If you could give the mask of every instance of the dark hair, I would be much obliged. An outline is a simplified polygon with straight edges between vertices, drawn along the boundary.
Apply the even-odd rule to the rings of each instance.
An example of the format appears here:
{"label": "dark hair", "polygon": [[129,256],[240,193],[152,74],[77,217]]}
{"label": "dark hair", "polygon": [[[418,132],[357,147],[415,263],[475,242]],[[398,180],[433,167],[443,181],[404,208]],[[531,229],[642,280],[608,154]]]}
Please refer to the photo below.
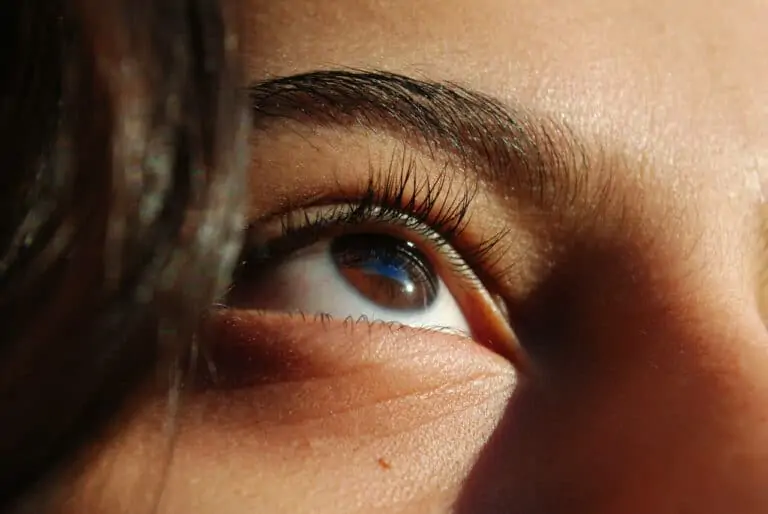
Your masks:
{"label": "dark hair", "polygon": [[68,456],[121,405],[119,401],[153,364],[162,351],[188,343],[198,316],[224,285],[238,251],[244,175],[247,115],[239,92],[238,34],[225,7],[235,3],[212,0],[12,0],[0,3],[0,144],[3,161],[0,181],[0,415],[0,510]]}

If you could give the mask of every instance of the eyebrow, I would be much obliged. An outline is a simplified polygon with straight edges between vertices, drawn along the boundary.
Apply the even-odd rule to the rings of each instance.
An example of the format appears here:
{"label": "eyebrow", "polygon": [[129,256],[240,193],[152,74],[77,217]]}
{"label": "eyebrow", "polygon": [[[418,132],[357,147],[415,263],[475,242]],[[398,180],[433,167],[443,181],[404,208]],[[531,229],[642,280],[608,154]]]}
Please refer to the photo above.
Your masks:
{"label": "eyebrow", "polygon": [[490,97],[455,84],[417,79],[393,73],[350,70],[327,70],[269,79],[252,85],[250,91],[254,130],[266,130],[274,122],[288,120],[313,126],[362,128],[373,132],[384,130],[425,147],[432,153],[440,151],[459,159],[463,166],[508,195],[523,196],[544,208],[570,201],[577,196],[590,166],[586,147],[565,124],[544,116],[537,116],[521,107],[506,105]]}

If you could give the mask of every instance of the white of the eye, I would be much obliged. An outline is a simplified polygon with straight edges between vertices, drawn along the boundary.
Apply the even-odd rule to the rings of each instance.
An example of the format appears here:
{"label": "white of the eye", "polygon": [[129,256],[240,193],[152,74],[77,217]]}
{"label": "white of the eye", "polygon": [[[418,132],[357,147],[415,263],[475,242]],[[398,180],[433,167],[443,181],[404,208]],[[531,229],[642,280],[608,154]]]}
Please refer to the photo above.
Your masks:
{"label": "white of the eye", "polygon": [[365,317],[372,321],[394,322],[409,326],[449,330],[469,334],[470,328],[461,310],[443,281],[438,277],[438,291],[435,300],[429,307],[416,311],[401,311],[384,308],[374,303],[363,295],[338,272],[330,250],[331,241],[323,241],[303,250],[289,258],[275,269],[269,281],[271,287],[280,288],[280,293],[259,308],[286,311],[299,311],[307,313],[328,314],[336,318],[351,318],[355,319]]}

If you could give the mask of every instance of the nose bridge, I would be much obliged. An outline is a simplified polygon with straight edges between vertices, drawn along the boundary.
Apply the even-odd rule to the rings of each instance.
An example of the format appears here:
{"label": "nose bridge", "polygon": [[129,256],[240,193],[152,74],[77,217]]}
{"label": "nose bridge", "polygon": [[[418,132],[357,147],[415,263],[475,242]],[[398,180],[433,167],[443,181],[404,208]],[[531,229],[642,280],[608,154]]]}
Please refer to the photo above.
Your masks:
{"label": "nose bridge", "polygon": [[[668,483],[678,489],[670,494],[699,496],[699,512],[765,512],[768,507],[768,425],[768,362],[763,326],[749,313],[730,313],[725,309],[702,313],[677,330],[659,331],[658,358],[665,359],[667,364],[655,362],[659,372],[649,374],[635,386],[648,389],[647,415],[653,416],[656,429],[648,431],[658,439],[655,443],[668,458]],[[670,345],[672,351],[662,351],[665,343]]]}
{"label": "nose bridge", "polygon": [[755,301],[739,285],[737,273],[720,272],[712,261],[708,267],[688,261],[677,267],[670,255],[632,258],[628,252],[613,250],[603,264],[600,280],[594,279],[594,257],[569,279],[553,279],[551,292],[544,296],[540,305],[552,305],[552,300],[562,298],[562,311],[560,328],[548,332],[564,350],[544,348],[542,362],[552,355],[551,366],[539,382],[534,379],[529,398],[517,411],[526,442],[519,451],[522,456],[551,452],[569,457],[542,472],[542,476],[562,476],[562,483],[576,483],[590,473],[596,484],[595,498],[584,498],[585,505],[600,501],[607,510],[585,510],[591,512],[679,512],[682,506],[701,513],[768,513],[768,394],[768,334]]}
{"label": "nose bridge", "polygon": [[615,280],[606,279],[596,294],[597,310],[605,313],[598,325],[590,325],[585,332],[595,346],[593,361],[587,365],[596,374],[618,382],[632,381],[668,400],[678,397],[683,404],[683,412],[698,405],[701,416],[721,417],[712,409],[726,409],[755,402],[765,402],[764,413],[768,416],[768,391],[768,334],[755,298],[741,287],[738,272],[718,271],[719,263],[709,260],[709,267],[704,264],[710,256],[704,255],[703,263],[681,262],[664,255],[649,260],[639,259],[636,265],[617,269]]}
{"label": "nose bridge", "polygon": [[743,284],[737,271],[721,269],[729,267],[703,252],[702,262],[675,267],[674,259],[667,260],[667,268],[657,265],[662,270],[654,274],[653,279],[645,278],[619,286],[628,288],[626,304],[618,306],[617,324],[624,322],[624,326],[617,326],[619,345],[625,348],[629,345],[628,357],[634,360],[633,364],[641,373],[643,368],[659,380],[671,380],[670,385],[686,389],[692,387],[691,395],[701,388],[701,393],[708,391],[712,405],[732,394],[738,396],[757,393],[761,389],[756,386],[768,379],[768,334],[756,299]]}
{"label": "nose bridge", "polygon": [[[599,451],[615,451],[610,460],[616,465],[634,465],[646,484],[648,508],[658,509],[666,505],[695,505],[693,512],[766,512],[768,505],[768,436],[768,337],[757,308],[748,301],[737,298],[724,286],[692,274],[663,286],[652,295],[638,286],[638,290],[628,292],[626,305],[616,304],[609,338],[598,344],[604,354],[588,366],[584,389],[573,400],[584,399],[593,412],[582,416],[585,441]],[[622,479],[617,489],[640,487],[631,479]],[[644,503],[637,503],[624,506],[628,510]]]}

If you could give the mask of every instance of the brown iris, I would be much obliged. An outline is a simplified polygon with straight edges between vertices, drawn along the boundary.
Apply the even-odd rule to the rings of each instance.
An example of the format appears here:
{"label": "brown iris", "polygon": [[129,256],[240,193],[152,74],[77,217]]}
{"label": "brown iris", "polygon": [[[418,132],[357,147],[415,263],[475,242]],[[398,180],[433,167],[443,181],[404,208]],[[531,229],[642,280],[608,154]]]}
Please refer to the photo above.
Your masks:
{"label": "brown iris", "polygon": [[333,240],[330,251],[335,265],[348,284],[366,299],[380,307],[394,310],[407,311],[426,309],[434,303],[438,292],[439,281],[431,264],[424,254],[418,250],[413,243],[386,235],[376,234],[352,234],[342,236]]}

